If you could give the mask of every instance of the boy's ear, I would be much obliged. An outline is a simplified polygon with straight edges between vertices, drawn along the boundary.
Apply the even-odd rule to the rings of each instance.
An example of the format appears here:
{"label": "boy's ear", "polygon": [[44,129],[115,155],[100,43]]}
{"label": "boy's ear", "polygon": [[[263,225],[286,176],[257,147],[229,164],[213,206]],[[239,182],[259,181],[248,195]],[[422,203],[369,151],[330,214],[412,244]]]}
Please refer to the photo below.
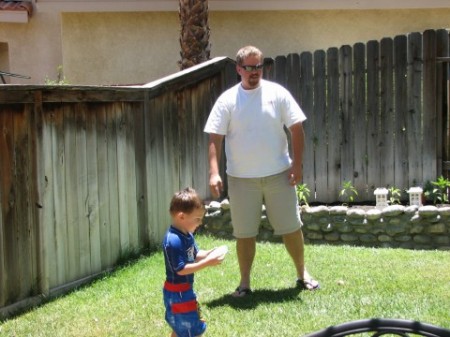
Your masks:
{"label": "boy's ear", "polygon": [[181,212],[177,212],[176,214],[176,218],[181,219],[179,220],[183,220],[185,217],[185,213],[180,211]]}

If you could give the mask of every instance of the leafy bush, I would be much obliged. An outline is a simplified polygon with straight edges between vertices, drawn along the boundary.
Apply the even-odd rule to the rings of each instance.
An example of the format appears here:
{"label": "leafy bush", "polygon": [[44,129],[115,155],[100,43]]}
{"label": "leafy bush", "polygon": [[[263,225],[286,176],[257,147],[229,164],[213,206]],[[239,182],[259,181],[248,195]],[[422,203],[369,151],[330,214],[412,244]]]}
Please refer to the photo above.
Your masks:
{"label": "leafy bush", "polygon": [[339,195],[342,197],[343,197],[344,201],[353,202],[355,197],[358,196],[358,193],[356,189],[353,185],[351,181],[344,181]]}
{"label": "leafy bush", "polygon": [[435,181],[427,181],[424,187],[424,194],[426,199],[430,201],[434,204],[443,203],[448,203],[449,199],[448,198],[448,193],[450,186],[450,181],[442,176],[441,176]]}
{"label": "leafy bush", "polygon": [[390,195],[389,202],[391,205],[396,204],[401,204],[401,190],[399,189],[394,187],[390,187],[388,190]]}
{"label": "leafy bush", "polygon": [[69,83],[63,74],[63,69],[62,65],[59,65],[57,68],[57,79],[55,80],[49,79],[47,76],[45,79],[45,84],[48,85],[68,85]]}
{"label": "leafy bush", "polygon": [[307,185],[308,184],[300,184],[296,186],[296,192],[299,205],[306,204],[304,205],[309,206],[308,201],[308,200],[310,196],[310,190]]}

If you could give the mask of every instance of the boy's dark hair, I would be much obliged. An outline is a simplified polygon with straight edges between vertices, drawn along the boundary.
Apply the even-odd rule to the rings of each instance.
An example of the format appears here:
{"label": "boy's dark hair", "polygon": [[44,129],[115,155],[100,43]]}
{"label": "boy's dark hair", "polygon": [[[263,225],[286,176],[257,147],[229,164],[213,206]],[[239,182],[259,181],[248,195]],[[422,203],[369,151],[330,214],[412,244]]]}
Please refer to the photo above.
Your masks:
{"label": "boy's dark hair", "polygon": [[182,212],[188,214],[192,213],[196,209],[203,209],[204,207],[203,201],[196,192],[193,188],[188,187],[174,194],[171,201],[169,210],[171,214],[175,214],[178,212]]}

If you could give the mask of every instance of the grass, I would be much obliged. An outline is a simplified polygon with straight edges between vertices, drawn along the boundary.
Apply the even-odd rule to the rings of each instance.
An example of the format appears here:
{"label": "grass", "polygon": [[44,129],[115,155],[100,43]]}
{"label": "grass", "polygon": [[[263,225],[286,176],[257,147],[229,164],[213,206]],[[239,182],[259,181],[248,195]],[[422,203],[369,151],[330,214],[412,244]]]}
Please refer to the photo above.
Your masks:
{"label": "grass", "polygon": [[[292,264],[282,244],[270,243],[259,243],[253,271],[253,285],[254,293],[251,298],[239,299],[230,298],[229,293],[238,285],[238,268],[233,241],[226,241],[199,234],[197,241],[200,247],[205,249],[224,244],[228,245],[230,251],[222,265],[201,271],[196,274],[195,288],[200,301],[203,315],[208,323],[206,336],[259,336],[299,336],[336,324],[358,319],[373,318],[398,318],[414,320],[450,328],[450,252],[440,251],[417,251],[397,249],[377,249],[342,246],[306,246],[306,259],[309,271],[321,282],[322,288],[316,292],[299,291],[294,287],[295,275]],[[66,337],[77,336],[169,336],[170,330],[165,322],[161,290],[164,279],[164,261],[160,251],[124,267],[87,286],[0,324],[0,336]]]}

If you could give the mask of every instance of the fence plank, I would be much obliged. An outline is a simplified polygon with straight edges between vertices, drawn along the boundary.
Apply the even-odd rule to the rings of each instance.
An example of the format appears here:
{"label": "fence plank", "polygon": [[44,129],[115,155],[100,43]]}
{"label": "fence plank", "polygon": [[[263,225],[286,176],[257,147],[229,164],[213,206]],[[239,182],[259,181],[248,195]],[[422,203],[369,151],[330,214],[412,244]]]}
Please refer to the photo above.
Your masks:
{"label": "fence plank", "polygon": [[121,253],[123,254],[136,250],[138,242],[137,230],[134,225],[137,221],[136,194],[135,166],[134,131],[133,122],[133,114],[129,108],[128,103],[123,103],[117,111],[117,153],[118,176],[119,202],[119,213],[120,235]]}
{"label": "fence plank", "polygon": [[328,179],[326,174],[327,170],[327,145],[329,141],[327,133],[328,127],[326,112],[326,73],[325,58],[326,56],[324,51],[316,51],[314,54],[314,94],[314,111],[313,116],[315,129],[314,130],[313,139],[314,153],[314,159],[315,163],[314,168],[314,174],[316,185],[316,191],[317,195],[323,196],[323,200],[329,201],[333,198],[329,195]]}
{"label": "fence plank", "polygon": [[[66,106],[64,113],[64,121],[65,133],[64,133],[66,164],[65,177],[66,189],[68,238],[66,239],[68,248],[68,261],[69,281],[75,281],[80,273],[80,237],[78,213],[79,201],[78,203],[79,194],[78,190],[79,188],[77,167],[77,150],[76,135],[77,131],[76,124],[75,113],[72,106]],[[63,205],[56,204],[56,207],[62,207]],[[55,203],[59,203],[59,201],[55,199]]]}
{"label": "fence plank", "polygon": [[314,163],[314,130],[315,128],[313,114],[313,89],[312,54],[308,52],[305,52],[300,55],[300,99],[301,107],[308,119],[307,119],[303,125],[305,134],[305,146],[303,158],[303,183],[307,185],[314,196],[315,190]]}
{"label": "fence plank", "polygon": [[300,104],[300,55],[292,53],[288,55],[286,60],[287,66],[286,76],[287,76],[285,83],[286,83],[286,87],[298,103]]}
{"label": "fence plank", "polygon": [[381,84],[380,117],[380,133],[382,137],[380,150],[381,154],[379,159],[381,163],[380,172],[381,177],[383,177],[383,187],[389,187],[394,186],[394,156],[394,108],[393,65],[393,40],[389,38],[385,38],[381,40],[380,49],[380,60],[381,70],[380,78]]}
{"label": "fence plank", "polygon": [[353,64],[354,69],[353,73],[354,81],[354,89],[352,103],[352,107],[354,127],[354,136],[353,140],[354,144],[354,186],[358,192],[357,201],[365,201],[371,199],[368,193],[367,170],[367,127],[366,104],[366,60],[365,45],[361,43],[358,43],[353,46]]}
{"label": "fence plank", "polygon": [[[170,94],[159,97],[155,105],[160,104],[165,107],[162,109],[154,109],[155,119],[153,127],[161,129],[156,131],[154,140],[156,147],[156,153],[152,160],[156,160],[156,169],[152,172],[152,176],[154,199],[154,210],[161,209],[166,209],[172,195],[178,187],[178,182],[173,181],[173,173],[179,170],[171,164],[171,158],[173,158],[173,153],[171,150],[171,145],[174,140],[174,136],[169,133],[174,130],[171,128],[170,115],[170,111],[174,111],[169,106],[171,99]],[[164,214],[158,214],[154,222],[158,228],[158,237],[161,237],[169,224],[167,221],[168,217]],[[176,186],[172,186],[175,182]]]}
{"label": "fence plank", "polygon": [[[6,300],[8,292],[6,281],[6,277],[4,276],[7,272],[5,261],[5,254],[6,256],[4,241],[5,240],[4,235],[5,231],[5,227],[3,219],[3,213],[4,212],[0,211],[0,273],[2,276],[0,279],[0,308],[6,304]],[[0,200],[2,200],[2,195],[3,191],[0,187]],[[0,164],[0,176],[2,175],[1,168]]]}
{"label": "fence plank", "polygon": [[287,76],[287,60],[286,56],[278,56],[275,58],[274,69],[274,81],[280,84],[285,87],[287,86],[287,80],[286,82]]}
{"label": "fence plank", "polygon": [[129,102],[122,103],[122,110],[118,122],[120,123],[118,131],[119,135],[117,146],[117,153],[119,188],[120,193],[119,200],[120,209],[119,213],[120,219],[120,235],[122,242],[122,252],[130,251],[135,252],[138,248],[139,238],[138,240],[137,215],[136,182],[136,163],[135,148],[134,119],[136,111]]}
{"label": "fence plank", "polygon": [[190,154],[193,149],[193,136],[191,132],[193,113],[196,101],[194,91],[190,90],[182,93],[181,92],[177,93],[177,109],[179,125],[180,153],[180,184],[181,188],[189,186],[194,187],[192,179],[193,175],[193,167]]}
{"label": "fence plank", "polygon": [[192,184],[201,196],[206,199],[209,195],[209,164],[207,151],[204,150],[208,148],[208,135],[202,131],[205,124],[210,110],[213,103],[207,96],[211,97],[211,91],[215,89],[212,85],[216,80],[211,79],[212,83],[210,82],[204,83],[197,87],[196,94],[193,95],[194,101],[192,108],[192,130],[191,137],[193,137],[191,152],[189,150],[190,161],[194,172],[197,172],[192,177]]}
{"label": "fence plank", "polygon": [[166,102],[163,114],[164,118],[164,123],[163,121],[165,135],[164,136],[163,150],[164,158],[164,168],[160,168],[165,172],[164,187],[159,192],[166,196],[162,201],[165,202],[165,209],[167,209],[173,193],[181,189],[179,178],[180,172],[180,164],[179,160],[180,154],[180,139],[178,117],[176,98],[176,93],[172,93],[166,96],[167,101]]}
{"label": "fence plank", "polygon": [[110,140],[108,136],[108,125],[107,106],[102,106],[97,110],[96,123],[97,145],[98,195],[98,200],[99,206],[98,213],[100,229],[100,239],[99,243],[101,256],[102,270],[109,268],[113,265],[114,261],[112,250],[111,238],[112,232],[111,206],[110,206],[112,195],[109,190],[110,181],[109,180],[109,163],[111,159],[108,155],[108,143]]}
{"label": "fence plank", "polygon": [[[341,158],[342,141],[341,122],[341,115],[339,95],[340,91],[339,74],[339,52],[337,48],[331,48],[327,50],[327,96],[328,132],[328,166],[327,177],[329,189],[329,195],[332,199],[326,201],[330,202],[338,200],[339,193],[341,182],[341,171],[342,167]],[[322,199],[319,195],[317,200],[321,201]]]}
{"label": "fence plank", "polygon": [[86,126],[86,146],[87,180],[86,215],[89,227],[88,233],[89,235],[89,241],[90,263],[91,273],[97,273],[102,270],[100,229],[99,206],[99,193],[98,170],[99,159],[98,154],[97,115],[99,109],[97,105],[93,105],[85,114]]}
{"label": "fence plank", "polygon": [[404,189],[408,187],[408,146],[406,132],[407,108],[407,39],[405,35],[394,37],[394,76],[395,126],[395,131],[394,135],[395,139],[395,152],[394,167],[395,171],[394,182],[396,188]]}
{"label": "fence plank", "polygon": [[15,196],[14,209],[17,229],[15,239],[17,246],[17,252],[15,263],[19,265],[19,282],[14,286],[18,288],[20,298],[26,297],[32,284],[32,277],[33,254],[31,250],[32,242],[32,231],[30,227],[30,217],[31,209],[28,200],[31,200],[31,193],[30,189],[31,185],[30,148],[29,129],[28,125],[30,120],[27,111],[27,106],[23,105],[21,110],[14,113],[14,135],[13,144],[15,144],[14,152],[15,162],[15,184],[15,188],[17,192]]}
{"label": "fence plank", "polygon": [[65,170],[66,164],[64,141],[64,116],[59,106],[55,104],[46,104],[45,109],[49,112],[44,114],[45,118],[44,121],[49,130],[44,137],[45,144],[48,144],[46,154],[48,157],[46,161],[46,175],[49,182],[51,191],[48,191],[48,202],[45,203],[46,212],[49,212],[48,216],[52,218],[53,225],[47,233],[48,237],[48,256],[53,256],[53,263],[49,266],[49,270],[52,271],[49,281],[51,286],[55,286],[67,280],[68,276],[68,229],[67,225],[66,200]]}
{"label": "fence plank", "polygon": [[379,63],[379,45],[378,41],[369,41],[367,45],[367,115],[368,125],[367,134],[368,138],[367,145],[367,163],[368,189],[368,193],[372,196],[375,189],[385,185],[380,173],[380,165],[381,161],[380,144],[382,141],[380,126],[380,96]]}
{"label": "fence plank", "polygon": [[13,131],[13,111],[10,104],[0,115],[0,124],[1,128],[0,139],[0,151],[1,155],[0,160],[0,187],[2,222],[2,247],[0,260],[2,271],[6,270],[2,275],[0,283],[2,292],[0,295],[1,300],[0,305],[3,305],[11,301],[14,301],[14,297],[17,297],[17,290],[11,288],[14,283],[18,284],[18,264],[15,263],[14,252],[14,216],[12,206],[14,202],[13,178],[14,174]]}
{"label": "fence plank", "polygon": [[[435,95],[436,91],[436,32],[433,30],[428,30],[423,33],[423,39],[424,61],[423,65],[424,69],[423,80],[423,124],[424,130],[436,130],[437,123]],[[423,138],[423,149],[424,157],[423,163],[424,181],[436,179],[437,171],[437,160],[436,156],[437,146],[437,142],[434,133],[427,133]]]}
{"label": "fence plank", "polygon": [[147,187],[148,192],[147,201],[149,233],[152,237],[158,238],[162,238],[163,229],[167,224],[160,223],[159,220],[157,211],[158,203],[158,199],[157,195],[158,189],[158,180],[157,167],[159,142],[161,142],[161,127],[158,128],[159,116],[156,107],[157,102],[156,99],[146,99],[144,108],[145,110],[145,131],[146,165]]}
{"label": "fence plank", "polygon": [[5,246],[7,269],[9,271],[6,276],[8,281],[9,295],[9,301],[22,298],[22,282],[21,255],[21,249],[25,248],[21,244],[23,233],[21,229],[25,220],[21,215],[20,209],[21,205],[21,192],[26,193],[25,187],[21,181],[20,166],[24,164],[20,157],[21,151],[19,144],[20,133],[16,126],[17,120],[22,118],[20,109],[24,108],[16,105],[11,107],[11,113],[10,118],[6,123],[6,129],[2,130],[5,135],[6,141],[8,144],[6,153],[2,153],[2,158],[4,155],[4,171],[7,175],[6,184],[7,189],[6,191],[7,203],[5,216],[6,222]]}
{"label": "fence plank", "polygon": [[127,129],[129,126],[129,121],[124,111],[123,102],[115,112],[116,113],[117,141],[117,182],[119,194],[118,198],[119,204],[119,221],[121,254],[125,255],[131,248],[129,228],[130,223],[128,218],[129,206],[128,202],[130,196],[128,192],[127,167],[130,163],[128,162],[127,153],[130,150],[127,145]]}
{"label": "fence plank", "polygon": [[[48,245],[52,244],[52,238],[47,237],[47,229],[54,220],[52,210],[54,203],[53,197],[49,192],[48,182],[49,182],[47,174],[51,160],[49,160],[50,155],[46,149],[51,148],[50,133],[46,131],[47,129],[44,116],[44,110],[42,100],[42,92],[38,90],[34,92],[33,132],[35,147],[35,168],[36,170],[34,175],[36,180],[35,185],[35,207],[36,205],[35,224],[38,242],[36,247],[37,275],[38,275],[35,286],[38,291],[46,297],[49,293],[50,286],[49,279],[49,264]],[[60,116],[63,111],[60,106]],[[40,224],[48,224],[44,227]]]}
{"label": "fence plank", "polygon": [[88,197],[87,163],[86,142],[86,103],[79,103],[74,106],[76,129],[76,137],[75,135],[76,149],[75,151],[77,160],[76,165],[77,179],[78,187],[77,189],[78,195],[76,199],[78,204],[77,211],[79,241],[79,250],[78,255],[80,260],[79,263],[80,271],[76,278],[89,276],[91,272],[91,265],[89,229],[89,224],[87,216],[88,212],[86,201]]}
{"label": "fence plank", "polygon": [[342,159],[341,163],[342,167],[341,172],[341,182],[349,182],[354,183],[354,155],[355,151],[354,144],[354,118],[352,110],[353,83],[352,74],[353,69],[352,60],[352,48],[347,45],[340,48],[339,52],[340,90],[340,104],[342,111],[342,130],[341,128],[343,142],[341,155]]}
{"label": "fence plank", "polygon": [[[4,275],[6,275],[7,271],[5,264],[5,254],[6,256],[4,241],[5,240],[4,235],[5,231],[5,227],[3,219],[3,192],[2,188],[3,184],[1,184],[0,187],[0,275],[2,275],[0,278],[0,307],[4,306],[6,302],[7,292],[6,282],[6,278]],[[3,137],[0,137],[0,153],[4,153],[2,151],[4,146]],[[0,184],[4,182],[1,179],[4,174],[2,172],[2,162],[0,161]],[[2,130],[3,128],[2,119],[1,121],[2,116],[0,114],[0,126]]]}
{"label": "fence plank", "polygon": [[421,147],[423,130],[422,129],[422,97],[421,93],[422,89],[421,85],[422,81],[422,65],[423,61],[422,56],[423,51],[422,46],[422,35],[419,33],[413,33],[408,36],[407,72],[407,110],[406,129],[408,149],[408,171],[409,173],[407,186],[417,186],[421,184],[423,175],[422,164],[422,159],[423,155]]}
{"label": "fence plank", "polygon": [[148,194],[147,186],[146,165],[145,134],[145,103],[138,103],[140,104],[135,106],[134,130],[135,140],[134,138],[136,170],[135,168],[136,184],[137,217],[138,231],[139,247],[149,247],[151,239],[148,228],[148,217],[147,219],[148,212],[146,199]]}
{"label": "fence plank", "polygon": [[[450,137],[446,137],[449,133],[448,129],[449,117],[449,99],[448,92],[450,88],[448,86],[449,62],[438,62],[436,65],[436,79],[437,83],[436,94],[437,118],[436,123],[439,126],[436,133],[438,154],[437,161],[437,177],[442,175],[448,179],[448,171],[443,169],[445,161],[449,161],[449,141]],[[436,57],[450,57],[450,43],[449,39],[450,37],[448,29],[441,29],[436,31]]]}
{"label": "fence plank", "polygon": [[108,171],[109,201],[110,239],[111,257],[112,261],[116,261],[119,257],[122,251],[120,232],[119,196],[117,192],[119,191],[118,176],[118,165],[117,144],[119,136],[119,121],[117,110],[120,109],[121,104],[115,103],[107,107],[106,113],[107,121],[107,141]]}

